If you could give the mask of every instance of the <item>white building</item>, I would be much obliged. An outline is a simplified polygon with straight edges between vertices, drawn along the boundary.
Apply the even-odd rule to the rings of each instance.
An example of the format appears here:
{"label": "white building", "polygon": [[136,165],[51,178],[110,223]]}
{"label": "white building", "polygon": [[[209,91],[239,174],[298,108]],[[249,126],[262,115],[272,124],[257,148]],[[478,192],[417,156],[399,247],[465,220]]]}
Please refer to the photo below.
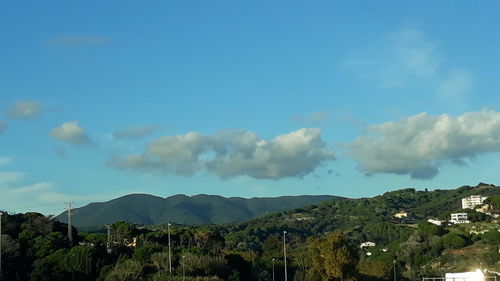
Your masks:
{"label": "white building", "polygon": [[452,213],[451,215],[450,222],[455,224],[466,223],[470,223],[470,221],[468,219],[468,214],[466,213]]}
{"label": "white building", "polygon": [[462,209],[472,209],[476,206],[482,204],[484,200],[488,198],[488,197],[480,195],[471,195],[471,196],[463,198],[462,199]]}
{"label": "white building", "polygon": [[362,249],[366,247],[375,247],[376,245],[376,243],[374,242],[367,241],[369,242],[364,242],[360,244],[360,248]]}
{"label": "white building", "polygon": [[408,217],[408,213],[404,211],[400,211],[400,212],[393,215],[394,217],[399,219],[406,218]]}
{"label": "white building", "polygon": [[474,272],[451,273],[446,273],[445,276],[445,281],[484,281],[485,279],[484,275],[482,271],[478,269]]}
{"label": "white building", "polygon": [[442,225],[444,221],[435,219],[428,219],[427,221],[432,224],[439,226],[441,226]]}

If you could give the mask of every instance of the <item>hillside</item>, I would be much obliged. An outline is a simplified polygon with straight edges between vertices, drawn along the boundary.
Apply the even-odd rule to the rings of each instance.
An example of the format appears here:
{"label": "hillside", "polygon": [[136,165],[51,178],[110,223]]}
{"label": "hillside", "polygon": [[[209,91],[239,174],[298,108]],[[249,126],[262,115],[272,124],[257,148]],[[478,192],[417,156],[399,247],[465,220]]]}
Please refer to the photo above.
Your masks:
{"label": "hillside", "polygon": [[[248,199],[236,197],[228,198],[212,195],[197,195],[193,196],[177,195],[165,198],[144,194],[131,194],[110,201],[90,204],[81,208],[73,209],[72,223],[78,227],[85,227],[100,226],[118,221],[126,221],[131,223],[148,225],[161,224],[169,222],[194,225],[213,223],[219,224],[243,221],[270,213],[306,206],[336,197],[327,195],[309,196],[287,196],[272,198],[254,198]],[[55,218],[62,222],[67,222],[67,213],[63,212]]]}
{"label": "hillside", "polygon": [[[323,280],[319,274],[324,274],[332,268],[338,268],[341,278],[330,278],[324,280],[353,280],[376,281],[391,280],[412,281],[441,276],[446,272],[462,272],[477,268],[487,269],[490,275],[500,271],[500,226],[497,218],[470,210],[460,210],[461,198],[475,194],[486,195],[494,211],[499,211],[500,186],[480,184],[474,187],[466,186],[451,190],[420,191],[410,188],[390,192],[371,198],[350,199],[336,198],[302,207],[266,215],[243,222],[201,225],[172,225],[169,229],[162,225],[139,226],[121,221],[110,224],[110,234],[99,232],[90,233],[74,230],[72,238],[68,238],[65,224],[37,213],[15,214],[4,213],[2,220],[3,261],[6,280],[75,280],[88,281],[133,280],[240,281],[273,280],[271,274],[276,271],[276,281],[284,281],[283,242],[287,248],[288,280]],[[75,210],[77,223],[85,213],[99,215],[123,212],[129,217],[151,222],[167,218],[160,211],[170,210],[169,215],[186,213],[189,218],[221,219],[224,212],[229,216],[246,214],[246,211],[264,213],[269,204],[282,204],[274,207],[285,207],[291,202],[314,200],[308,197],[262,198],[246,199],[201,195],[190,197],[179,195],[164,199],[149,195],[130,195],[107,202],[90,204],[85,211]],[[472,223],[432,225],[425,220],[430,217],[449,217],[449,212],[467,212]],[[404,210],[411,216],[404,219],[396,219],[393,214]],[[170,262],[172,256],[173,273],[165,271]],[[360,242],[375,242],[365,248],[360,248]]]}
{"label": "hillside", "polygon": [[[386,245],[398,239],[405,239],[412,231],[410,224],[432,217],[447,219],[451,212],[461,211],[461,198],[476,194],[488,196],[495,195],[500,195],[500,187],[480,183],[477,187],[463,186],[456,189],[427,191],[420,191],[410,188],[393,191],[371,198],[349,199],[333,199],[305,207],[268,215],[245,222],[237,223],[227,226],[228,242],[232,245],[240,245],[244,249],[258,250],[260,246],[256,241],[265,239],[269,236],[285,230],[303,237],[322,234],[328,232],[339,230],[349,233],[351,238],[357,241],[372,241]],[[413,219],[400,220],[393,217],[398,211],[407,211]]]}

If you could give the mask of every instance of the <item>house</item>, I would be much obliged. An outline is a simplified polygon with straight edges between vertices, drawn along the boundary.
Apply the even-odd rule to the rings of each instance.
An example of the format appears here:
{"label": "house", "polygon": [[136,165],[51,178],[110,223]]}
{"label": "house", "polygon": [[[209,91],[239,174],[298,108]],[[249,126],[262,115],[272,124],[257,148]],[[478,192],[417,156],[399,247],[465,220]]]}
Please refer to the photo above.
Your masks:
{"label": "house", "polygon": [[428,219],[427,221],[432,224],[439,226],[441,226],[444,222],[444,221],[436,219]]}
{"label": "house", "polygon": [[480,208],[476,208],[475,211],[478,212],[487,214],[490,208],[490,205],[486,204],[483,204]]}
{"label": "house", "polygon": [[452,213],[450,216],[450,222],[456,224],[466,223],[470,223],[470,221],[468,219],[468,214],[466,213]]}
{"label": "house", "polygon": [[130,240],[125,242],[125,246],[129,247],[130,248],[135,248],[137,245],[137,237],[133,237],[131,242]]}
{"label": "house", "polygon": [[369,242],[364,242],[360,244],[360,248],[362,249],[368,247],[375,247],[376,245],[376,243],[374,242],[367,241]]}
{"label": "house", "polygon": [[404,211],[400,211],[400,212],[393,215],[394,217],[399,219],[406,218],[408,217],[408,213]]}
{"label": "house", "polygon": [[471,195],[471,196],[463,198],[462,199],[462,209],[472,209],[476,206],[482,204],[484,200],[485,200],[489,197],[486,196],[478,195]]}

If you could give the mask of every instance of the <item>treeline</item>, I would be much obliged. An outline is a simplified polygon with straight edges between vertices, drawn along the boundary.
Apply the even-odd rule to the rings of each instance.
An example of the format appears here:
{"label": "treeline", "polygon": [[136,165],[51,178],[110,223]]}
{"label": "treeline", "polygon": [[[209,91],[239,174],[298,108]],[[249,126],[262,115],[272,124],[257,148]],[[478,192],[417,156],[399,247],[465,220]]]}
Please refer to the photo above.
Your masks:
{"label": "treeline", "polygon": [[[36,213],[4,215],[2,222],[2,280],[60,281],[65,280],[89,281],[94,280],[118,281],[127,280],[133,281],[142,280],[272,280],[273,274],[276,280],[283,280],[285,270],[282,236],[272,235],[262,243],[262,251],[236,251],[227,246],[225,238],[217,231],[217,227],[204,227],[168,226],[151,229],[142,228],[126,222],[118,222],[110,226],[110,236],[106,233],[78,233],[74,228],[72,240],[67,235],[67,225]],[[310,280],[331,280],[336,277],[345,280],[356,280],[358,272],[354,269],[359,259],[357,247],[339,231],[321,237],[304,240],[293,234],[285,237],[288,254],[288,278],[293,281],[295,275]]]}
{"label": "treeline", "polygon": [[[67,225],[37,213],[15,214],[3,214],[2,219],[2,280],[40,281],[77,280],[123,281],[204,280],[280,281],[285,279],[284,245],[286,245],[286,280],[302,281],[333,280],[392,280],[394,272],[398,280],[417,280],[424,276],[441,276],[446,272],[469,271],[471,266],[480,266],[499,271],[499,255],[500,235],[497,223],[489,216],[468,209],[473,224],[438,226],[426,222],[428,217],[447,217],[451,211],[460,211],[460,198],[474,194],[490,195],[489,203],[498,202],[499,187],[463,187],[455,190],[426,192],[407,189],[387,193],[373,198],[349,200],[335,200],[271,215],[239,224],[195,226],[177,225],[140,226],[125,222],[116,222],[110,226],[109,237],[105,228],[90,233],[74,230],[71,241],[67,235]],[[411,214],[410,218],[394,219],[394,213],[404,210]],[[375,246],[360,248],[360,243],[375,242]]]}

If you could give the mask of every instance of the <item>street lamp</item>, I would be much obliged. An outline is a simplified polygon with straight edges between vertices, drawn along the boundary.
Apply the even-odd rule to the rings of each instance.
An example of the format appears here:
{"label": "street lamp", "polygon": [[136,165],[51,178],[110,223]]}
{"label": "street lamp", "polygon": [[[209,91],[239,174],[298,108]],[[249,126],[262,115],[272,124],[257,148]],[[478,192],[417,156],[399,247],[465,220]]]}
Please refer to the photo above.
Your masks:
{"label": "street lamp", "polygon": [[286,233],[288,232],[284,231],[283,232],[283,243],[284,259],[284,273],[285,281],[287,281],[287,268],[286,251]]}
{"label": "street lamp", "polygon": [[396,261],[394,258],[393,263],[393,268],[394,274],[393,272],[394,276],[394,281],[396,281]]}
{"label": "street lamp", "polygon": [[185,257],[187,256],[183,255],[182,257],[182,261],[183,275],[183,281],[185,281]]}
{"label": "street lamp", "polygon": [[170,233],[170,228],[171,224],[169,223],[167,224],[168,236],[168,242],[169,258],[169,273],[172,274],[171,256],[171,250]]}
{"label": "street lamp", "polygon": [[275,265],[275,260],[277,259],[273,258],[272,261],[272,281],[275,281],[275,267],[274,263]]}

